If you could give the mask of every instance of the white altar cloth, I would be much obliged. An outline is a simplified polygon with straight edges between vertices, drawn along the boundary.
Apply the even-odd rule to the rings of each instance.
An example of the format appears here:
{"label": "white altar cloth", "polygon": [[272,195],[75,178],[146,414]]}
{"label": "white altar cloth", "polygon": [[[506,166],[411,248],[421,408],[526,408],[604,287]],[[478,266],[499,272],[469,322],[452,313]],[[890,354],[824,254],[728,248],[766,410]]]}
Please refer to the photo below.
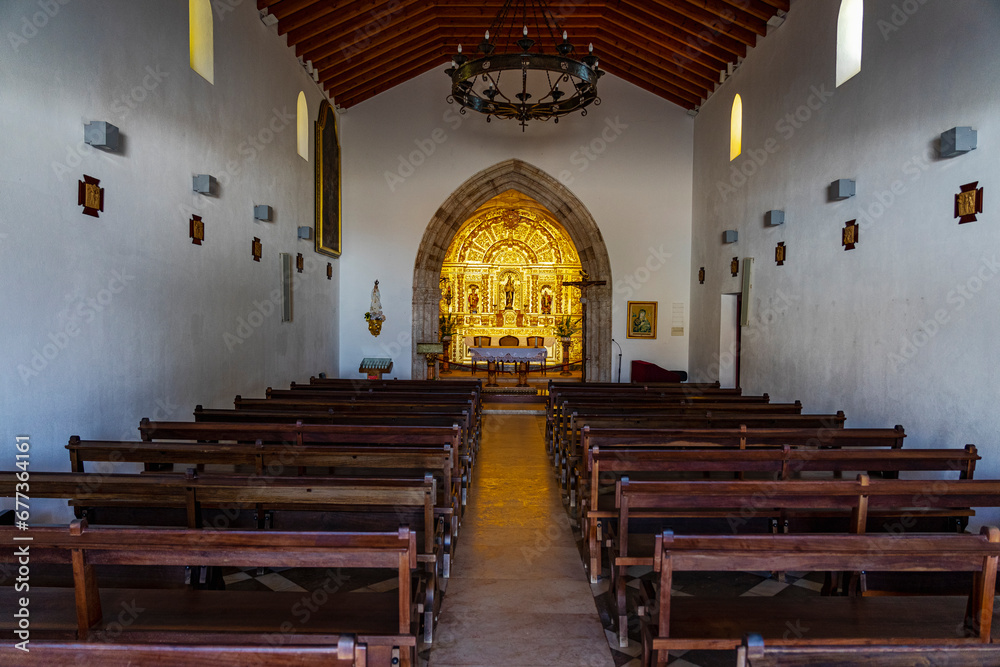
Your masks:
{"label": "white altar cloth", "polygon": [[[543,343],[545,347],[550,348],[557,342],[557,338],[550,336],[545,336]],[[466,348],[472,348],[474,345],[474,336],[464,336]],[[527,347],[527,336],[517,336],[519,343],[518,347]],[[499,340],[499,337],[493,336],[494,340]],[[491,348],[483,348],[486,349],[493,349]]]}
{"label": "white altar cloth", "polygon": [[518,362],[543,361],[547,358],[548,352],[546,348],[500,347],[474,347],[469,349],[470,355],[473,361]]}

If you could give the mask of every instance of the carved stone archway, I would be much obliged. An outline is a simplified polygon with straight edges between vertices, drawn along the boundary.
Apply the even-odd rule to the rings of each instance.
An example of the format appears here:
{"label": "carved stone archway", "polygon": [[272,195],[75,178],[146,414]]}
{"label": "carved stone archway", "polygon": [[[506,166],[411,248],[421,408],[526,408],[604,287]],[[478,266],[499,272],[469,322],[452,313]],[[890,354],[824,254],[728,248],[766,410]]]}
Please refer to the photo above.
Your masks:
{"label": "carved stone archway", "polygon": [[416,343],[438,341],[438,319],[441,296],[439,280],[447,249],[462,225],[488,200],[508,190],[516,190],[534,199],[548,209],[567,231],[576,247],[583,268],[592,280],[606,280],[608,285],[589,288],[587,335],[588,379],[596,381],[610,381],[612,364],[611,341],[612,333],[611,314],[612,274],[606,246],[597,224],[585,206],[561,183],[545,172],[520,160],[511,159],[488,168],[471,177],[448,198],[429,222],[418,251],[413,277],[412,378],[426,378],[426,364],[424,358],[416,354]]}

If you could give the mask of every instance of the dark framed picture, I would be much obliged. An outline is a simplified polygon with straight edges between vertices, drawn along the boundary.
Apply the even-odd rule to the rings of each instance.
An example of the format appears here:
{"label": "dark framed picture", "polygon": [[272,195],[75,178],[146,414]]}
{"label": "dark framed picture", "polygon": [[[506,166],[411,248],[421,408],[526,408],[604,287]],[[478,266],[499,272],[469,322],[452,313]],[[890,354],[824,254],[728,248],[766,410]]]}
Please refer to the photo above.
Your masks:
{"label": "dark framed picture", "polygon": [[322,100],[315,128],[315,250],[319,253],[338,258],[342,251],[340,152],[336,113],[327,100]]}
{"label": "dark framed picture", "polygon": [[627,338],[633,338],[656,339],[657,314],[657,302],[635,301],[629,301],[627,312]]}

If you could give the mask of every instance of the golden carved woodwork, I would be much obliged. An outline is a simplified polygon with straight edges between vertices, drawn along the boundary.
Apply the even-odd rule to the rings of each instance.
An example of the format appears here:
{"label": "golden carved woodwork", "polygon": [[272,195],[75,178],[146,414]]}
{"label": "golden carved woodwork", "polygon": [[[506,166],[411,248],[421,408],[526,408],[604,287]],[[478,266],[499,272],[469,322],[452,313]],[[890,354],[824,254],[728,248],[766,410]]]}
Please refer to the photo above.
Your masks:
{"label": "golden carved woodwork", "polygon": [[959,219],[960,224],[977,221],[977,214],[983,213],[983,188],[978,187],[978,181],[961,186],[960,193],[955,196],[955,217]]}
{"label": "golden carved woodwork", "polygon": [[83,206],[83,214],[95,217],[99,217],[99,213],[104,211],[104,188],[100,188],[100,180],[84,174],[83,180],[78,181],[78,205]]}
{"label": "golden carved woodwork", "polygon": [[[442,281],[454,287],[454,299],[441,301],[441,313],[456,315],[457,327],[451,345],[451,358],[458,361],[469,358],[464,341],[466,336],[492,336],[494,341],[505,335],[528,336],[535,335],[554,336],[555,322],[563,316],[581,314],[579,289],[562,287],[562,283],[579,279],[583,269],[575,246],[566,230],[545,207],[529,197],[512,190],[493,198],[477,210],[459,229],[446,252],[441,275]],[[511,309],[507,309],[508,282],[514,288]],[[549,362],[561,359],[561,346],[556,345]],[[573,341],[573,349],[578,358],[580,347],[579,333]]]}

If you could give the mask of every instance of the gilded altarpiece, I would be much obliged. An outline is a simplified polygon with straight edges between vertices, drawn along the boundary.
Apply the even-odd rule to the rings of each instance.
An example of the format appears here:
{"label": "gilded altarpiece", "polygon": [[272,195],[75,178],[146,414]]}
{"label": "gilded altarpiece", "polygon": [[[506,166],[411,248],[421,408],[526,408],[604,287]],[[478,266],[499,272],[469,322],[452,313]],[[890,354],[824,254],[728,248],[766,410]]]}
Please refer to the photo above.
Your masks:
{"label": "gilded altarpiece", "polygon": [[[581,264],[575,246],[566,231],[542,205],[519,193],[510,191],[488,201],[458,231],[447,251],[441,274],[442,297],[441,313],[455,316],[456,329],[451,342],[450,359],[470,364],[466,337],[489,336],[496,347],[500,338],[507,335],[556,337],[556,342],[549,346],[549,364],[561,362],[562,351],[554,326],[568,315],[576,321],[581,315],[580,291],[573,287],[563,287],[562,282],[580,280]],[[579,332],[572,337],[570,360],[580,360],[582,339]]]}

